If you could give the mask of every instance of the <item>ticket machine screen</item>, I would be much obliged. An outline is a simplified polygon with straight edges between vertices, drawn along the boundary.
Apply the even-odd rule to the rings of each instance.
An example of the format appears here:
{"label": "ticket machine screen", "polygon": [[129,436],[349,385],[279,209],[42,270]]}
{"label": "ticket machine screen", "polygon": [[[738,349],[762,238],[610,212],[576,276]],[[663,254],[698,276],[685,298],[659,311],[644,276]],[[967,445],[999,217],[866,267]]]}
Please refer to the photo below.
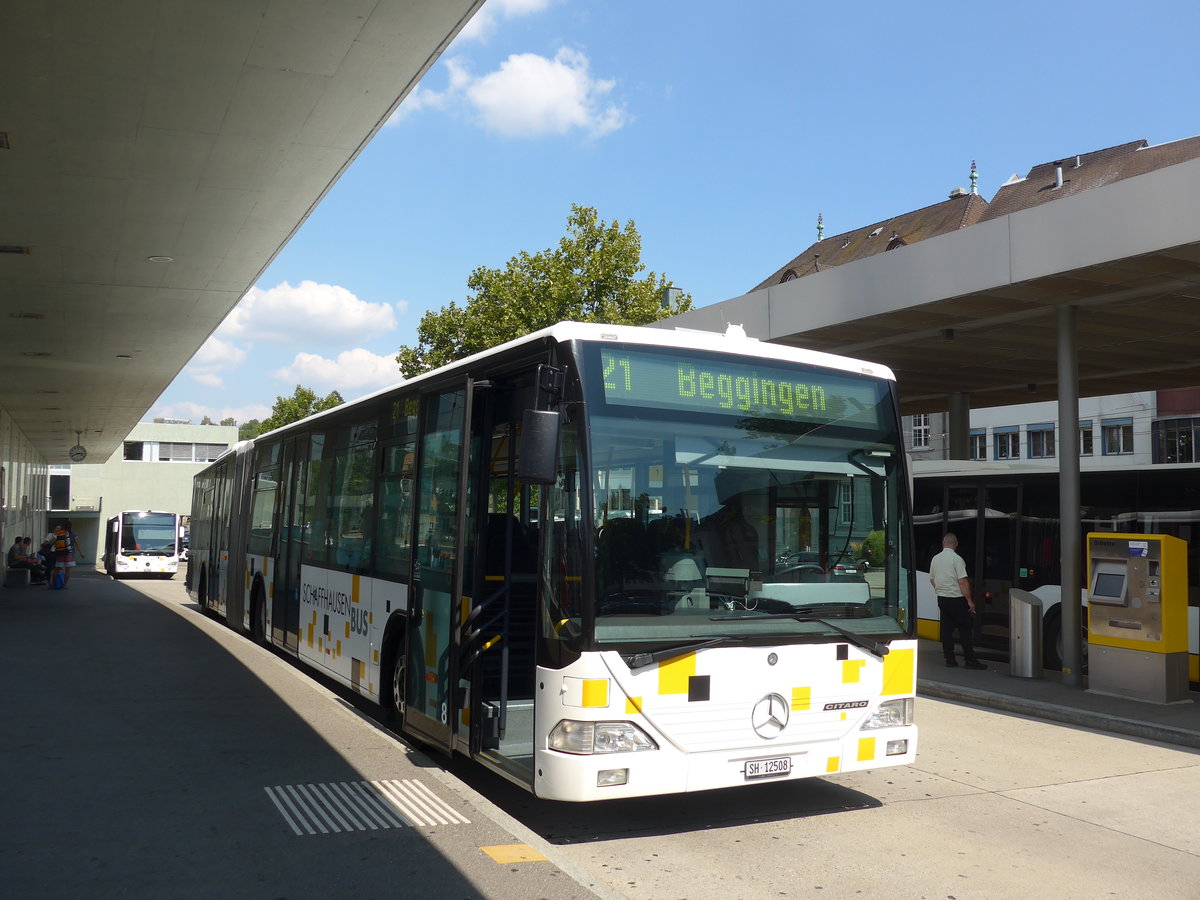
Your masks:
{"label": "ticket machine screen", "polygon": [[1123,603],[1125,598],[1125,588],[1126,576],[1121,573],[1096,571],[1091,593],[1091,598],[1096,601],[1119,603]]}

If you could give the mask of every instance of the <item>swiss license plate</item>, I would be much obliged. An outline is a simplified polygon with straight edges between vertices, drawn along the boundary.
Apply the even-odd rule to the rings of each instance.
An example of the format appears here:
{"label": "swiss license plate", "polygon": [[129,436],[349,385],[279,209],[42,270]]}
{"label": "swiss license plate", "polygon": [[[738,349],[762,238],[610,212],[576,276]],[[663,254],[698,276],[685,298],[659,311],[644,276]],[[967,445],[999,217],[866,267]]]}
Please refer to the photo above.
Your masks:
{"label": "swiss license plate", "polygon": [[792,760],[790,756],[750,760],[746,761],[744,773],[746,779],[753,779],[785,776],[790,774],[792,766]]}

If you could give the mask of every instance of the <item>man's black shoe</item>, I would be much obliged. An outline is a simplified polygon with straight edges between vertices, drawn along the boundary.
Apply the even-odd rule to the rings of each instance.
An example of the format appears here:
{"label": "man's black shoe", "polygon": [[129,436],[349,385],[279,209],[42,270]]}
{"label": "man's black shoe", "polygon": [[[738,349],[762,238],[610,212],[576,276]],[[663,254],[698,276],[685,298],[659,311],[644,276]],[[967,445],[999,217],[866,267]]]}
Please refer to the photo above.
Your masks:
{"label": "man's black shoe", "polygon": [[945,667],[957,667],[958,665],[955,660],[945,660]]}
{"label": "man's black shoe", "polygon": [[966,662],[965,665],[966,668],[976,670],[986,670],[987,666],[981,662],[976,660],[977,661]]}

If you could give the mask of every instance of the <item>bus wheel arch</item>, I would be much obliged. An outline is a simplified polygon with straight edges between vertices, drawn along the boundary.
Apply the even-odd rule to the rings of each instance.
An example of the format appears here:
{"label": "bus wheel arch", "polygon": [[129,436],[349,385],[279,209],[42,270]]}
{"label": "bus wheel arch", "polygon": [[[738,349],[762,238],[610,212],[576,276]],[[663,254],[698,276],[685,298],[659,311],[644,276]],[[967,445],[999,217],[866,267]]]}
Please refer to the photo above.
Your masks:
{"label": "bus wheel arch", "polygon": [[[1062,623],[1062,603],[1057,603],[1045,613],[1043,624],[1043,668],[1062,671],[1064,655]],[[1081,608],[1080,637],[1081,674],[1086,673],[1088,666],[1088,641],[1087,608]]]}
{"label": "bus wheel arch", "polygon": [[1051,607],[1046,613],[1044,617],[1042,633],[1043,641],[1042,653],[1044,669],[1060,670],[1062,666],[1062,627],[1061,602]]}

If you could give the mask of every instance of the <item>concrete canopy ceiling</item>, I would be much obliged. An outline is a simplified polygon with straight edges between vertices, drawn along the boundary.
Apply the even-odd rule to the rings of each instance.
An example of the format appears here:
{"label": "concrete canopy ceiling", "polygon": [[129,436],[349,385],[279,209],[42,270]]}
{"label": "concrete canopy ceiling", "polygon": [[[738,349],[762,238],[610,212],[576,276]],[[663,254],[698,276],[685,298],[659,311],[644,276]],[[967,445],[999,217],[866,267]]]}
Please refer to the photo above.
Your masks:
{"label": "concrete canopy ceiling", "polygon": [[886,364],[896,373],[903,414],[946,411],[950,392],[967,392],[972,408],[990,407],[1057,399],[1058,307],[1076,306],[1080,397],[1200,385],[1200,195],[1200,158],[1051,202],[673,317],[663,324],[722,331],[727,323],[743,324],[749,336]]}
{"label": "concrete canopy ceiling", "polygon": [[4,88],[0,104],[0,330],[0,402],[49,463],[65,463],[78,435],[93,462],[106,459],[204,342],[479,6],[483,0],[341,0],[325,3],[260,0],[15,0],[7,4],[0,36]]}

